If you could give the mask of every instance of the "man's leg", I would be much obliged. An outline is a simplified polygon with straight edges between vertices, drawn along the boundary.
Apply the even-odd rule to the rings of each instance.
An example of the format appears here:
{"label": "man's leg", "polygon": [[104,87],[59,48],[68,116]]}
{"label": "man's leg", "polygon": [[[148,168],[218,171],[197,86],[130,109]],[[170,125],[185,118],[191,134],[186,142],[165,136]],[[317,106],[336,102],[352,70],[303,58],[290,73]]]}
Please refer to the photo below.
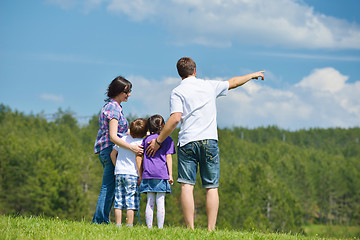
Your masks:
{"label": "man's leg", "polygon": [[201,156],[199,162],[200,173],[203,187],[205,187],[207,192],[206,199],[206,207],[208,222],[208,230],[211,231],[215,230],[215,228],[217,217],[219,205],[219,200],[218,191],[220,171],[219,151],[218,144],[216,140],[209,139],[207,140],[201,141]]}
{"label": "man's leg", "polygon": [[215,228],[217,217],[219,205],[219,201],[218,190],[217,188],[209,188],[207,189],[206,202],[206,207],[208,222],[208,230],[211,231],[215,230]]}
{"label": "man's leg", "polygon": [[185,222],[188,228],[194,229],[194,211],[195,211],[194,207],[194,203],[193,192],[194,186],[190,184],[186,184],[182,183],[181,186],[181,203]]}

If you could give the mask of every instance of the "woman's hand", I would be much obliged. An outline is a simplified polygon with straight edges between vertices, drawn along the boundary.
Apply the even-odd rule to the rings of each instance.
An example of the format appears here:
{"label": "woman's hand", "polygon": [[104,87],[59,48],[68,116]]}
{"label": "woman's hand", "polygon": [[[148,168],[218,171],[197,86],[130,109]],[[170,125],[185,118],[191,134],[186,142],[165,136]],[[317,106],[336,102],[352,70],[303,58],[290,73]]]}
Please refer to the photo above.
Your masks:
{"label": "woman's hand", "polygon": [[138,156],[143,154],[144,153],[143,146],[141,145],[130,145],[130,150],[136,154],[137,156],[138,154]]}

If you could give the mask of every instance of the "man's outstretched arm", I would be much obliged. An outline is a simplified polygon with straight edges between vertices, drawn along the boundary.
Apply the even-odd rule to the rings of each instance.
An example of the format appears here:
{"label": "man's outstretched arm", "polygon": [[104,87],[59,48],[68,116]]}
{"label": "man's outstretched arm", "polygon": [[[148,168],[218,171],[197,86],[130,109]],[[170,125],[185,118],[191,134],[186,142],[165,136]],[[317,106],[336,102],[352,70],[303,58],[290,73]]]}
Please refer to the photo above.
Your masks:
{"label": "man's outstretched arm", "polygon": [[232,89],[236,88],[244,84],[250,80],[252,79],[256,79],[260,77],[263,81],[264,79],[264,75],[262,74],[266,71],[260,71],[258,72],[257,72],[249,74],[242,76],[234,77],[229,80],[228,79],[229,85],[229,90]]}
{"label": "man's outstretched arm", "polygon": [[180,112],[176,112],[172,114],[171,114],[164,127],[161,132],[157,138],[150,141],[148,146],[146,150],[146,155],[150,156],[154,156],[155,152],[160,148],[160,144],[172,133],[177,126],[181,119],[182,113]]}

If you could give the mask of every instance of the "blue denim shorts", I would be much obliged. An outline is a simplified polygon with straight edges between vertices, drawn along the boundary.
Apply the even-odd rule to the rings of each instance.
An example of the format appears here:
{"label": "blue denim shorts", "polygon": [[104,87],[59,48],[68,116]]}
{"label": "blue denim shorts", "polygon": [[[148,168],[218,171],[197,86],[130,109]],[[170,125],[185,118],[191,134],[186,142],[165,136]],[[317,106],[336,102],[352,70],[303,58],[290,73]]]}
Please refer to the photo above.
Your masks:
{"label": "blue denim shorts", "polygon": [[199,166],[200,174],[203,188],[217,188],[219,185],[220,165],[219,160],[219,153],[218,144],[216,140],[209,139],[207,140],[203,140],[191,142],[181,147],[178,147],[178,177],[177,182],[195,185],[196,178],[198,166]]}
{"label": "blue denim shorts", "polygon": [[114,208],[123,209],[128,209],[137,210],[139,209],[140,195],[137,183],[138,179],[138,177],[136,176],[124,174],[117,174],[115,179],[115,201]]}

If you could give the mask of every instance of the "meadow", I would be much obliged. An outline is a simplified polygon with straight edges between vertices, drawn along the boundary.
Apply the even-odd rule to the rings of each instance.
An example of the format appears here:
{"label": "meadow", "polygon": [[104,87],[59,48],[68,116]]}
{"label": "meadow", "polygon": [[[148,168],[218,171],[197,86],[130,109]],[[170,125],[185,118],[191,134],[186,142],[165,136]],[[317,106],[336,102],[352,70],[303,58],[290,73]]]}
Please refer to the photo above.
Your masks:
{"label": "meadow", "polygon": [[[360,127],[345,129],[338,128],[298,130],[294,132],[280,129],[275,126],[261,127],[254,129],[239,127],[218,130],[221,163],[219,192],[220,204],[216,233],[210,233],[205,230],[206,222],[205,192],[198,177],[195,187],[195,231],[185,230],[180,201],[180,184],[175,183],[172,188],[172,193],[166,196],[166,228],[161,231],[154,229],[150,231],[138,224],[145,221],[144,214],[140,214],[140,219],[135,218],[134,229],[118,229],[113,226],[98,226],[90,224],[94,211],[102,178],[102,167],[97,156],[93,152],[93,147],[98,128],[98,117],[94,116],[87,125],[79,125],[73,113],[60,110],[51,121],[40,115],[25,115],[0,104],[0,239],[73,239],[114,238],[119,235],[131,238],[159,239],[215,238],[238,239],[297,239],[333,237],[338,238],[360,238]],[[144,213],[146,202],[146,195],[142,195],[139,213]],[[177,177],[177,158],[174,154],[173,175]],[[178,129],[171,136],[177,142]]]}
{"label": "meadow", "polygon": [[[254,231],[239,231],[222,229],[210,232],[203,228],[199,228],[192,230],[182,227],[173,227],[167,226],[162,229],[155,228],[149,229],[145,226],[136,225],[132,228],[124,227],[118,227],[114,224],[106,225],[99,225],[91,224],[86,221],[78,221],[62,220],[54,218],[34,217],[25,217],[19,216],[17,217],[1,215],[0,218],[0,239],[145,239],[189,239],[193,240],[200,239],[273,239],[281,240],[294,239],[322,239],[320,235],[308,236],[304,236],[299,234],[283,233],[265,233]],[[357,239],[355,237],[347,239]]]}

